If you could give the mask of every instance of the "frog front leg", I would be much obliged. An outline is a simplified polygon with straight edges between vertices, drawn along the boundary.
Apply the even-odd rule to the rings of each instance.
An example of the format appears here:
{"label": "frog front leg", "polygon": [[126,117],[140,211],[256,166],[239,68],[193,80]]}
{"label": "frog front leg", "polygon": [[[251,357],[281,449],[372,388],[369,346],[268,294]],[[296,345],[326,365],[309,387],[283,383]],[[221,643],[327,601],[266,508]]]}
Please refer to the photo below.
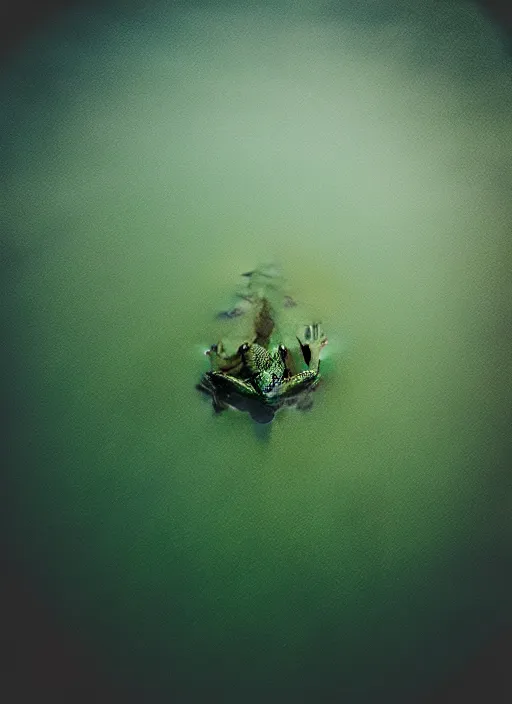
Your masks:
{"label": "frog front leg", "polygon": [[300,372],[300,367],[297,363],[297,361],[294,356],[288,348],[283,345],[282,344],[279,348],[285,367],[284,379],[288,379]]}
{"label": "frog front leg", "polygon": [[323,348],[328,342],[327,338],[319,323],[313,323],[305,327],[301,333],[301,337],[297,337],[305,363],[311,371],[318,373],[320,364],[320,353]]}
{"label": "frog front leg", "polygon": [[235,375],[239,373],[243,365],[243,359],[238,349],[234,355],[227,355],[223,344],[220,340],[220,342],[211,346],[206,352],[206,354],[209,358],[212,372],[220,372],[226,374],[231,374]]}

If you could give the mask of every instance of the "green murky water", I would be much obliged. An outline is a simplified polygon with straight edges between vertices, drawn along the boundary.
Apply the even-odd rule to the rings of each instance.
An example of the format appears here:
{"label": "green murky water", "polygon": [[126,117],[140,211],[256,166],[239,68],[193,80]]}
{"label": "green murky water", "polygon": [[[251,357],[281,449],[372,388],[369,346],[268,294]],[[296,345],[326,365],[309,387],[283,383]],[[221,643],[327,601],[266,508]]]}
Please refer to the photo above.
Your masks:
{"label": "green murky water", "polygon": [[[62,620],[98,654],[106,670],[150,701],[175,700],[270,701],[409,701],[453,671],[510,618],[510,496],[507,473],[510,444],[510,306],[511,66],[497,34],[471,6],[383,3],[377,17],[327,3],[278,3],[272,12],[259,5],[184,3],[175,11],[153,2],[142,12],[125,7],[71,14],[19,49],[2,77],[4,280],[8,294],[4,314],[15,371],[11,378],[13,457],[11,546]],[[264,432],[243,415],[229,412],[216,417],[194,386],[207,366],[201,350],[219,338],[215,314],[229,305],[239,274],[270,258],[282,261],[290,290],[323,323],[329,338],[323,384],[311,413],[282,412]]]}

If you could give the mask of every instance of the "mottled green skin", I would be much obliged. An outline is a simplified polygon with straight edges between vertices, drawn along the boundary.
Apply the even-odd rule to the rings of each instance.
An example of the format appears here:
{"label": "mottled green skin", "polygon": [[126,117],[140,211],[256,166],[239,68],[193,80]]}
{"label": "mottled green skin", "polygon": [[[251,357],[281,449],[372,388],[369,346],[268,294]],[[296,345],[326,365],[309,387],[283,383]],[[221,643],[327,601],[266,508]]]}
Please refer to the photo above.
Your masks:
{"label": "mottled green skin", "polygon": [[230,407],[249,412],[255,421],[265,423],[271,421],[278,409],[284,406],[295,406],[302,409],[309,408],[311,404],[310,393],[319,383],[320,351],[327,341],[318,324],[306,326],[301,335],[304,341],[298,338],[302,360],[309,369],[298,371],[296,363],[288,349],[281,345],[276,349],[270,349],[270,341],[274,328],[272,309],[266,297],[259,300],[254,321],[254,342],[242,344],[234,355],[229,356],[225,354],[222,344],[213,345],[207,353],[210,359],[211,371],[204,374],[198,388],[212,396],[214,409],[218,412]]}
{"label": "mottled green skin", "polygon": [[199,388],[212,396],[214,409],[218,412],[230,407],[249,412],[253,418],[259,422],[269,422],[280,407],[293,406],[302,409],[308,408],[311,403],[310,394],[320,381],[319,360],[315,367],[292,374],[288,363],[291,359],[288,352],[283,346],[272,352],[257,343],[242,345],[234,356],[230,357],[224,354],[221,342],[208,351],[212,370],[204,374]]}
{"label": "mottled green skin", "polygon": [[276,392],[280,385],[285,380],[286,374],[286,368],[283,360],[283,356],[279,350],[271,352],[266,349],[261,345],[255,343],[247,347],[242,353],[243,358],[246,365],[251,374],[251,381],[256,390],[261,394],[270,394]]}
{"label": "mottled green skin", "polygon": [[319,371],[306,370],[290,376],[281,358],[277,359],[278,353],[272,354],[262,348],[266,355],[258,351],[249,367],[250,374],[247,380],[219,371],[208,372],[205,376],[214,382],[222,379],[224,389],[227,381],[233,391],[251,398],[257,398],[266,403],[273,405],[277,405],[313,388],[319,380]]}

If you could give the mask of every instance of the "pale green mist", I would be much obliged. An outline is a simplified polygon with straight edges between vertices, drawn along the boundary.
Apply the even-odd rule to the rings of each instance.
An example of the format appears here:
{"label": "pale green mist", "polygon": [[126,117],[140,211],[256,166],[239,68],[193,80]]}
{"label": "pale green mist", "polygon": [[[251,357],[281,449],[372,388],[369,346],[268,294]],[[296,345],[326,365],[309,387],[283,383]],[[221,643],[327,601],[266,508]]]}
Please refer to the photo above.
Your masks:
{"label": "pale green mist", "polygon": [[[459,667],[510,618],[510,495],[505,472],[510,448],[510,375],[512,86],[510,61],[495,30],[469,4],[389,2],[376,17],[327,3],[239,3],[181,4],[181,11],[153,2],[144,12],[118,8],[71,14],[21,47],[4,71],[0,89],[3,190],[1,208],[6,245],[7,326],[17,368],[11,383],[14,423],[12,545],[55,613],[99,655],[106,671],[148,701],[298,702],[329,701],[360,702],[413,701]],[[290,291],[324,326],[330,341],[324,362],[325,379],[310,413],[282,412],[265,432],[235,411],[217,417],[194,386],[208,366],[202,351],[220,337],[216,314],[230,305],[241,273],[269,259],[282,262]]]}

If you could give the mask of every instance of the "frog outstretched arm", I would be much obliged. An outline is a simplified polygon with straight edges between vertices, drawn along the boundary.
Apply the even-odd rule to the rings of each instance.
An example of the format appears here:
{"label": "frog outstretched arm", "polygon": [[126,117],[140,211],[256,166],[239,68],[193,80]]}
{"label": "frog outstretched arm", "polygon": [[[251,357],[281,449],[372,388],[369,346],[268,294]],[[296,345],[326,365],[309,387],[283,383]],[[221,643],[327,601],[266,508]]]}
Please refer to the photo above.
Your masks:
{"label": "frog outstretched arm", "polygon": [[314,323],[305,327],[301,336],[297,335],[297,339],[299,343],[304,360],[308,367],[313,370],[318,372],[320,364],[320,353],[323,348],[328,342],[327,338],[323,332],[319,323]]}
{"label": "frog outstretched arm", "polygon": [[[234,354],[227,354],[222,342],[212,345],[206,353],[210,362],[210,370],[204,374],[197,388],[211,396],[214,410],[219,413],[229,407],[248,412],[254,420],[260,423],[270,422],[279,408],[291,406],[304,410],[312,405],[311,392],[315,390],[320,380],[320,352],[327,343],[327,338],[318,323],[302,326],[297,336],[299,347],[296,353],[282,344],[272,347],[271,342],[275,337],[274,313],[267,296],[259,296],[251,294],[247,298],[254,311],[253,332],[252,341],[243,342]],[[252,283],[252,278],[256,273],[263,274],[257,271],[244,274]],[[275,274],[265,274],[272,280]]]}

